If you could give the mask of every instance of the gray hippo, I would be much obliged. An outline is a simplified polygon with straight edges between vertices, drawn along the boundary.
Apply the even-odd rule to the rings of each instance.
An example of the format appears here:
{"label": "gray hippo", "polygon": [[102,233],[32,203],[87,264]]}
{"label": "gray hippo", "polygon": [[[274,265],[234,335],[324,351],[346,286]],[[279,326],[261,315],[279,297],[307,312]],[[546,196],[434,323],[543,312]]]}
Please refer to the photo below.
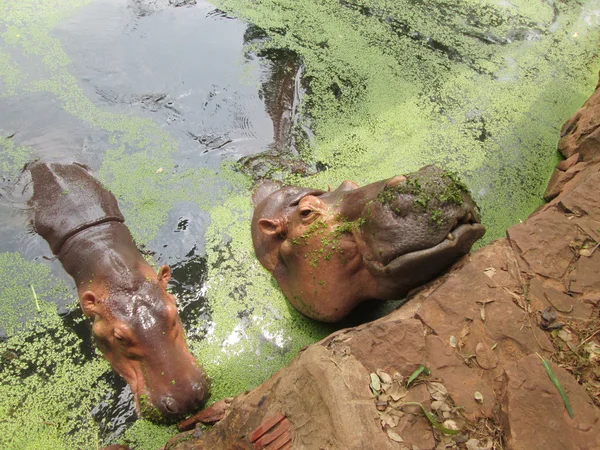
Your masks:
{"label": "gray hippo", "polygon": [[485,229],[480,223],[475,204],[464,185],[453,175],[435,166],[427,166],[414,173],[377,182],[360,188],[354,182],[344,181],[334,192],[290,186],[281,188],[271,181],[261,184],[252,196],[255,206],[251,227],[254,249],[262,265],[272,273],[289,302],[301,313],[316,320],[331,322],[341,320],[360,302],[370,299],[399,299],[411,289],[433,278],[470,250],[474,242],[483,236]]}
{"label": "gray hippo", "polygon": [[163,264],[156,273],[139,252],[124,221],[114,195],[107,190],[80,165],[34,163],[25,168],[32,175],[33,195],[29,202],[33,212],[33,224],[35,231],[43,237],[76,284],[81,307],[85,315],[93,319],[92,333],[99,348],[114,370],[124,378],[132,390],[137,411],[148,418],[171,421],[200,408],[208,396],[207,380],[202,369],[188,350],[175,299],[166,289],[170,276],[170,268]]}

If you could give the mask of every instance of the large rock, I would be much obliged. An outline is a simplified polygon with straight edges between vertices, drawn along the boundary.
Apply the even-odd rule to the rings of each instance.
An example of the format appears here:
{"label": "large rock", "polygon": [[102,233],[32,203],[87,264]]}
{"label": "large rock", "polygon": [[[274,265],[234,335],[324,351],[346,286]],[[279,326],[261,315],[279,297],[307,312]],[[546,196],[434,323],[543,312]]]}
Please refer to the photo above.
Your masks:
{"label": "large rock", "polygon": [[559,380],[571,403],[575,405],[573,418],[570,417],[556,388],[551,381],[536,355],[529,355],[514,363],[505,367],[506,386],[502,401],[501,414],[508,446],[515,450],[528,450],[537,448],[546,450],[581,449],[591,450],[600,448],[600,435],[597,430],[600,425],[600,418],[597,407],[593,403],[590,398],[567,371],[553,364],[552,369]]}
{"label": "large rock", "polygon": [[[449,272],[411,295],[409,303],[377,321],[337,332],[302,351],[292,363],[256,389],[238,396],[230,405],[223,420],[199,437],[195,432],[171,440],[166,449],[265,448],[293,449],[446,448],[490,449],[502,439],[508,449],[600,449],[600,335],[594,334],[600,321],[598,314],[600,298],[600,203],[600,90],[563,126],[560,149],[568,159],[556,169],[566,176],[557,175],[551,184],[552,200],[529,217],[526,222],[509,228],[507,236],[461,259]],[[575,417],[569,417],[559,393],[546,372],[539,357],[559,362],[550,364],[571,404]],[[449,436],[432,426],[415,402],[419,403],[448,428],[460,428],[460,434]],[[406,388],[407,379],[423,365],[431,372],[423,373]],[[586,390],[595,395],[595,403]]]}

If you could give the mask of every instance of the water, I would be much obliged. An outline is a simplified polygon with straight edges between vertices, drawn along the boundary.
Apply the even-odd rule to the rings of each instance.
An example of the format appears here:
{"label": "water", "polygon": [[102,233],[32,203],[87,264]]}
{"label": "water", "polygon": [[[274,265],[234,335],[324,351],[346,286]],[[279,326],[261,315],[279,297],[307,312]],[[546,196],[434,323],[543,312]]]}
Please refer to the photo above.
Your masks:
{"label": "water", "polygon": [[[159,448],[175,430],[134,419],[130,391],[93,349],[88,326],[76,305],[73,284],[42,239],[28,229],[27,180],[17,178],[22,165],[33,158],[87,164],[117,197],[127,223],[141,248],[155,264],[170,264],[173,270],[171,289],[177,297],[191,350],[212,378],[213,401],[254,387],[292,359],[299,349],[336,329],[311,322],[292,310],[253,254],[249,229],[253,176],[283,179],[320,188],[349,178],[363,184],[437,163],[461,173],[481,206],[488,241],[502,236],[506,227],[523,219],[541,203],[541,194],[557,157],[555,147],[560,125],[589,96],[596,83],[600,1],[569,5],[559,2],[364,0],[217,1],[220,8],[195,0],[0,0],[0,136],[9,137],[0,141],[0,447],[5,448],[94,448],[123,439],[139,449]],[[345,325],[372,319],[396,306],[396,301],[376,311],[361,309]],[[38,312],[30,285],[36,290],[40,308]]]}

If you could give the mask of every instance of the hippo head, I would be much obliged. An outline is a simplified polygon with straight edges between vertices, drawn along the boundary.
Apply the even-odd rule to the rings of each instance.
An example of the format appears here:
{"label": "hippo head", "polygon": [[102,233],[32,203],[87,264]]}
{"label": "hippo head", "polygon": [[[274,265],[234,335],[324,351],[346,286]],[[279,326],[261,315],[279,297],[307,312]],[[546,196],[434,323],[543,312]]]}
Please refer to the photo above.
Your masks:
{"label": "hippo head", "polygon": [[289,301],[298,311],[311,318],[330,322],[340,320],[360,302],[369,299],[399,299],[412,288],[429,280],[439,274],[461,256],[468,253],[473,243],[485,234],[485,228],[480,224],[475,205],[466,187],[451,174],[435,166],[427,166],[417,172],[374,183],[360,188],[353,182],[345,181],[333,192],[290,186],[281,188],[270,182],[260,185],[253,197],[255,208],[252,223],[252,235],[255,252],[262,265],[271,272]]}
{"label": "hippo head", "polygon": [[170,267],[161,266],[157,276],[147,264],[142,264],[137,271],[143,275],[132,283],[118,287],[96,280],[95,286],[110,286],[105,292],[88,290],[80,293],[80,303],[85,314],[94,319],[92,330],[97,345],[114,370],[124,378],[132,389],[137,413],[155,421],[172,421],[200,408],[208,396],[207,380],[202,369],[188,350],[175,299],[166,289],[170,276]]}

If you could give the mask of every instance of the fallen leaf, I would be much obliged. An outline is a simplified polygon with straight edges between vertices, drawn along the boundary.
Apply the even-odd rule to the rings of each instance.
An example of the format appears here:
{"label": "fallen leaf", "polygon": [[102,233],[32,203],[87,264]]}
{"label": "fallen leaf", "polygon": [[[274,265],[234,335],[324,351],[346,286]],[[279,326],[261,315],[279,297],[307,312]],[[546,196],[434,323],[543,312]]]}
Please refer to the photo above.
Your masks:
{"label": "fallen leaf", "polygon": [[397,401],[402,398],[406,396],[408,392],[406,388],[402,385],[397,384],[399,383],[394,383],[391,388],[389,392],[390,397],[395,401]]}
{"label": "fallen leaf", "polygon": [[380,379],[382,383],[389,384],[393,383],[392,382],[392,378],[390,375],[383,371],[379,369],[376,372]]}
{"label": "fallen leaf", "polygon": [[458,425],[457,424],[454,420],[445,420],[443,424],[444,427],[449,430],[453,430],[458,431],[459,429]]}
{"label": "fallen leaf", "polygon": [[432,398],[439,401],[445,400],[448,394],[447,390],[443,384],[435,382],[432,382],[428,384],[428,390]]}
{"label": "fallen leaf", "polygon": [[557,336],[562,340],[565,342],[571,342],[573,339],[572,334],[568,329],[562,328],[562,329],[558,331]]}
{"label": "fallen leaf", "polygon": [[381,389],[381,385],[380,380],[377,374],[375,373],[371,373],[370,375],[371,383],[370,381],[370,386],[374,391],[379,392]]}
{"label": "fallen leaf", "polygon": [[490,267],[486,269],[485,268],[484,272],[488,277],[493,278],[496,272],[496,269],[492,267]]}
{"label": "fallen leaf", "polygon": [[396,415],[391,414],[388,412],[383,412],[379,414],[379,416],[381,421],[382,427],[388,426],[388,427],[392,428],[398,425],[400,417]]}
{"label": "fallen leaf", "polygon": [[445,402],[440,400],[436,400],[432,402],[431,403],[431,409],[437,411],[447,412],[451,411],[451,407]]}
{"label": "fallen leaf", "polygon": [[476,356],[476,360],[479,366],[484,369],[489,370],[495,368],[498,364],[499,360],[498,356],[492,349],[482,342],[479,342],[476,347],[475,352]]}
{"label": "fallen leaf", "polygon": [[455,336],[451,335],[449,339],[449,342],[451,347],[456,348],[457,344],[457,340]]}
{"label": "fallen leaf", "polygon": [[579,255],[581,256],[588,257],[592,255],[593,251],[592,249],[587,248],[579,250]]}
{"label": "fallen leaf", "polygon": [[479,402],[479,403],[483,403],[484,398],[482,394],[478,391],[477,390],[474,394],[474,396],[475,400]]}
{"label": "fallen leaf", "polygon": [[480,316],[483,322],[485,322],[485,308],[483,305],[480,309]]}
{"label": "fallen leaf", "polygon": [[382,392],[386,392],[390,390],[392,385],[391,383],[381,383],[381,388]]}
{"label": "fallen leaf", "polygon": [[389,428],[388,429],[387,427],[386,432],[389,438],[396,442],[403,442],[403,439],[396,433]]}
{"label": "fallen leaf", "polygon": [[600,345],[599,345],[594,342],[588,342],[583,348],[589,355],[588,359],[593,363],[597,363],[600,359]]}
{"label": "fallen leaf", "polygon": [[403,384],[404,377],[398,372],[395,372],[393,376],[392,377],[393,381],[397,381],[398,383]]}
{"label": "fallen leaf", "polygon": [[156,170],[156,174],[163,172],[164,169],[162,167]]}
{"label": "fallen leaf", "polygon": [[473,438],[471,439],[470,439],[465,443],[467,450],[491,450],[493,442],[491,439],[487,439],[485,444],[483,446],[478,439]]}
{"label": "fallen leaf", "polygon": [[488,299],[484,300],[480,300],[475,302],[482,305],[486,305],[486,304],[494,302],[496,300],[491,299]]}

